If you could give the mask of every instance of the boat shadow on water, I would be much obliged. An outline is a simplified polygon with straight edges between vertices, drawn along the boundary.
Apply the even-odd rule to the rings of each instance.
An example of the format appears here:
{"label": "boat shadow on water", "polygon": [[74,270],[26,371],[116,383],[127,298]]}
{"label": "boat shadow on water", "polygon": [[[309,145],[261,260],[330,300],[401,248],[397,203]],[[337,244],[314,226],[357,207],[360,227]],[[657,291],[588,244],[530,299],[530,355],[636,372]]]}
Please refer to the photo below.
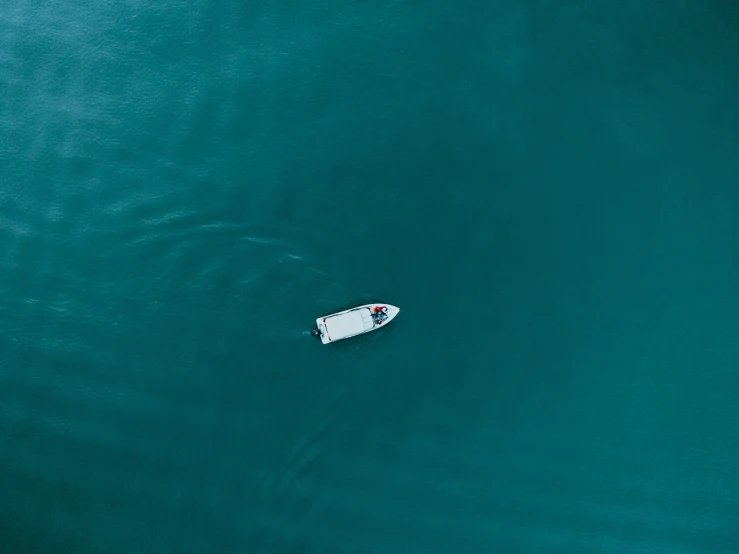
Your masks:
{"label": "boat shadow on water", "polygon": [[376,298],[368,297],[359,297],[345,302],[340,305],[337,305],[332,308],[328,308],[325,312],[325,314],[332,314],[340,312],[359,306],[367,304],[378,304],[382,302],[382,301]]}

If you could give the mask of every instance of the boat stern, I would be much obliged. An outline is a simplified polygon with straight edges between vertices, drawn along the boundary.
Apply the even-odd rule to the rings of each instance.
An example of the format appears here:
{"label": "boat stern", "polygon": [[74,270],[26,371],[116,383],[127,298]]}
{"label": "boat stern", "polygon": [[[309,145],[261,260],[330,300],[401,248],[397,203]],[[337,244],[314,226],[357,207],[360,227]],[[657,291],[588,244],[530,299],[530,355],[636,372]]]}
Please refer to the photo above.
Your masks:
{"label": "boat stern", "polygon": [[323,344],[328,344],[331,340],[325,323],[326,317],[316,319],[316,325],[320,334],[320,338]]}

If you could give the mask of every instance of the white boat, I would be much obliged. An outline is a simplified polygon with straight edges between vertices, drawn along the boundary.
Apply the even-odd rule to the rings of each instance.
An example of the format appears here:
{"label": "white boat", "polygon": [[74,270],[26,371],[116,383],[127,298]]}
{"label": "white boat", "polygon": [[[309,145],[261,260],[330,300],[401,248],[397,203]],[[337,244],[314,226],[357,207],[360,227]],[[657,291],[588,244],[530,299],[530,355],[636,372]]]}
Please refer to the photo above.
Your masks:
{"label": "white boat", "polygon": [[380,304],[374,303],[359,306],[340,312],[321,317],[316,320],[317,328],[313,330],[312,334],[321,338],[322,343],[326,344],[370,332],[385,326],[396,317],[400,310],[399,308],[388,304]]}

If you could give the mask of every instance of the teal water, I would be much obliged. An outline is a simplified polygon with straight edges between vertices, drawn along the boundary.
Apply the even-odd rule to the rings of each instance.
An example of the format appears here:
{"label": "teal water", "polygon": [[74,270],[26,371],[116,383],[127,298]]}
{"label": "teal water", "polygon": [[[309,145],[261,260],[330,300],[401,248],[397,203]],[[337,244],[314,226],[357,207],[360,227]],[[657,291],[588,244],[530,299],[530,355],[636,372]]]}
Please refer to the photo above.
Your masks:
{"label": "teal water", "polygon": [[[739,12],[730,2],[438,2],[386,1],[255,2],[17,1],[0,6],[0,553],[474,554],[479,553],[730,553],[739,551]],[[327,347],[307,336],[315,317],[368,298],[399,305],[403,312],[386,330]]]}

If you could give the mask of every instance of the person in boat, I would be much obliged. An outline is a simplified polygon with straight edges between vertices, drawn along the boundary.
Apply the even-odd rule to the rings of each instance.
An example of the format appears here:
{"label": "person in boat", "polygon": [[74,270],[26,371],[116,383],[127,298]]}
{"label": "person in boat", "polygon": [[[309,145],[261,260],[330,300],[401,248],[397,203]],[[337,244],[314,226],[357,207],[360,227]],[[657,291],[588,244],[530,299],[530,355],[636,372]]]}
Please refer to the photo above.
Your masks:
{"label": "person in boat", "polygon": [[375,306],[373,309],[374,314],[376,317],[376,321],[378,325],[382,324],[387,318],[387,307],[385,306],[379,307],[381,306]]}

